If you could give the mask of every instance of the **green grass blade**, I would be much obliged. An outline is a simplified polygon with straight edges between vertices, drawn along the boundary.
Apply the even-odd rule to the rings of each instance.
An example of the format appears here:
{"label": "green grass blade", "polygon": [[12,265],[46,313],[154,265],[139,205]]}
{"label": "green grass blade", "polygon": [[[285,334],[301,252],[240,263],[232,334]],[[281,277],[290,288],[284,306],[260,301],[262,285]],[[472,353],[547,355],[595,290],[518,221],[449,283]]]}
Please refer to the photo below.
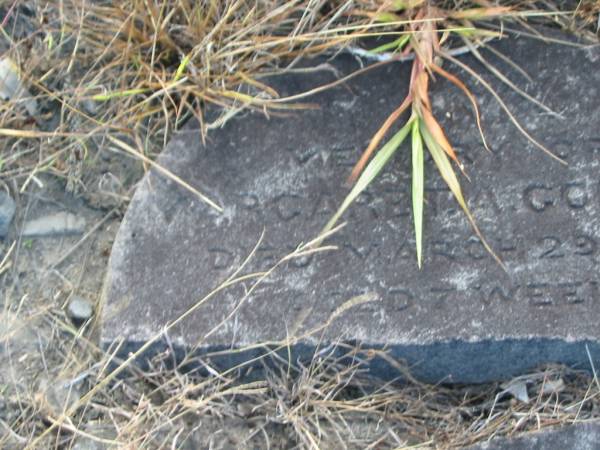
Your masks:
{"label": "green grass blade", "polygon": [[381,12],[376,15],[376,20],[379,22],[384,22],[382,23],[391,22],[397,22],[402,21],[402,17],[399,16],[399,15],[383,11],[385,12]]}
{"label": "green grass blade", "polygon": [[366,167],[350,192],[347,196],[338,210],[323,229],[322,234],[330,231],[344,212],[368,185],[373,181],[383,168],[391,157],[400,146],[410,131],[412,126],[413,120],[411,119],[381,148]]}
{"label": "green grass blade", "polygon": [[391,42],[381,45],[369,51],[372,53],[379,53],[387,51],[392,49],[395,51],[401,51],[406,44],[410,38],[410,34],[406,34]]}
{"label": "green grass blade", "polygon": [[182,59],[177,69],[174,77],[174,81],[178,81],[181,77],[183,74],[191,58],[191,54],[186,54]]}
{"label": "green grass blade", "polygon": [[419,119],[413,121],[412,132],[412,202],[414,221],[417,257],[418,267],[421,268],[422,264],[422,238],[423,216],[424,194],[424,166],[423,143],[419,128]]}
{"label": "green grass blade", "polygon": [[422,121],[420,127],[421,134],[430,153],[442,177],[450,189],[455,198],[463,210],[473,229],[481,241],[485,248],[504,270],[506,270],[505,266],[484,238],[477,225],[465,201],[460,184],[447,155],[442,148],[434,139],[432,135]]}
{"label": "green grass blade", "polygon": [[147,92],[151,89],[148,88],[136,88],[120,91],[110,92],[102,94],[92,95],[91,99],[95,101],[106,101],[115,98],[120,98],[140,94]]}

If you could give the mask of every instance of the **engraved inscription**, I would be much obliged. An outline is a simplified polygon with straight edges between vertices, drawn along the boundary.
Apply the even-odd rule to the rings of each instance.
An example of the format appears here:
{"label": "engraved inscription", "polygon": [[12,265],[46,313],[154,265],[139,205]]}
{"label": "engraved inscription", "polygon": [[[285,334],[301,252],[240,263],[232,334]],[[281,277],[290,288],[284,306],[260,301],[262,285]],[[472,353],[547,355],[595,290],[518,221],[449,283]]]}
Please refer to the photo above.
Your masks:
{"label": "engraved inscription", "polygon": [[598,282],[595,280],[583,281],[570,281],[547,282],[549,281],[533,281],[526,283],[508,286],[499,284],[492,285],[482,288],[477,288],[478,291],[482,291],[481,299],[484,304],[489,305],[516,302],[523,302],[528,305],[534,307],[553,307],[586,304],[591,304],[599,301],[598,292]]}
{"label": "engraved inscription", "polygon": [[560,185],[556,185],[541,183],[529,184],[523,191],[523,200],[525,205],[531,210],[535,212],[541,213],[563,205],[572,210],[579,210],[584,208],[590,204],[591,197],[590,188],[584,182],[574,181]]}
{"label": "engraved inscription", "polygon": [[403,311],[407,309],[413,305],[414,301],[414,294],[408,289],[402,286],[398,286],[396,287],[392,287],[388,292],[388,302],[394,306],[394,310],[398,312]]}
{"label": "engraved inscription", "polygon": [[564,253],[561,249],[560,251],[561,243],[558,238],[551,236],[542,237],[538,242],[540,241],[545,248],[539,256],[539,258],[556,258],[565,257]]}
{"label": "engraved inscription", "polygon": [[517,293],[520,287],[518,286],[508,286],[496,285],[491,288],[487,294],[484,294],[484,302],[488,304],[494,302],[506,302],[517,298]]}
{"label": "engraved inscription", "polygon": [[568,256],[593,256],[597,254],[597,250],[598,244],[595,238],[585,235],[577,235],[566,239],[555,236],[544,236],[538,239],[536,243],[540,250],[536,257],[541,259],[550,258],[548,259],[561,258]]}
{"label": "engraved inscription", "polygon": [[302,208],[303,204],[301,196],[296,194],[282,194],[273,199],[273,207],[278,219],[284,222],[288,222],[302,214]]}

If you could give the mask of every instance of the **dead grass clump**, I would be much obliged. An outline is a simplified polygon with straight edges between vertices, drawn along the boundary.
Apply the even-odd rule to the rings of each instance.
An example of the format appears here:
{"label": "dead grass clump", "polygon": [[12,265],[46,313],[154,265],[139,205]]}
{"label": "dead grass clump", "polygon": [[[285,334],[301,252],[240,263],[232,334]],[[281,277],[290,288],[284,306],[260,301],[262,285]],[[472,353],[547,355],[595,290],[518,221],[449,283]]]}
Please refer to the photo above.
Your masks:
{"label": "dead grass clump", "polygon": [[[7,408],[18,408],[22,413],[2,421],[4,444],[17,441],[29,448],[65,448],[91,441],[112,448],[268,448],[283,449],[350,448],[457,448],[497,436],[507,436],[558,425],[578,423],[598,419],[598,386],[589,373],[552,365],[501,385],[497,383],[468,386],[429,385],[411,379],[384,381],[370,376],[368,368],[373,358],[382,354],[357,348],[333,345],[317,349],[311,358],[293,361],[273,354],[262,359],[262,367],[201,375],[197,370],[184,372],[173,367],[173,355],[169,350],[156,355],[144,371],[133,366],[100,390],[95,389],[106,375],[106,358],[82,371],[67,362],[74,355],[65,353],[65,362],[74,370],[63,370],[60,384],[53,383],[34,394],[17,397],[5,396]],[[86,392],[94,394],[65,418],[65,411]],[[195,359],[203,368],[208,360]]]}
{"label": "dead grass clump", "polygon": [[[41,172],[51,173],[76,185],[82,168],[105,143],[106,135],[121,135],[135,145],[137,151],[152,157],[167,140],[172,130],[191,115],[195,115],[207,130],[221,125],[233,114],[247,107],[287,108],[287,105],[269,105],[269,100],[277,97],[277,93],[259,81],[260,71],[276,71],[283,58],[291,58],[309,46],[321,51],[340,42],[334,37],[343,31],[320,35],[338,23],[345,7],[329,9],[314,6],[307,9],[303,2],[192,1],[176,0],[161,2],[130,1],[120,2],[88,2],[68,0],[57,2],[16,2],[4,11],[6,49],[4,55],[11,58],[40,108],[33,118],[23,107],[26,94],[2,103],[0,113],[0,134],[5,141],[1,171],[2,179],[16,179],[21,191]],[[223,110],[217,117],[204,118],[206,105],[214,105]]]}
{"label": "dead grass clump", "polygon": [[[0,177],[13,180],[22,193],[31,182],[38,183],[37,174],[49,173],[62,179],[70,190],[80,192],[93,189],[98,180],[86,180],[85,174],[99,163],[98,153],[111,146],[105,139],[110,135],[124,139],[141,154],[153,158],[177,126],[193,114],[202,123],[203,137],[208,130],[220,126],[233,115],[246,108],[274,111],[302,106],[279,101],[278,94],[261,80],[265,75],[294,69],[295,62],[304,55],[340,50],[362,37],[375,36],[405,37],[423,27],[424,18],[411,14],[409,10],[422,6],[424,2],[386,2],[355,0],[325,2],[299,1],[294,2],[233,0],[196,2],[190,0],[99,2],[68,0],[42,2],[33,0],[24,2],[8,2],[0,11],[3,26],[2,51],[17,67],[27,92],[0,104],[0,135],[4,142],[0,156]],[[581,2],[574,12],[554,9],[554,5],[531,2],[507,2],[506,14],[489,15],[484,2],[435,2],[437,11],[453,18],[454,24],[460,27],[473,20],[482,27],[505,20],[539,20],[554,21],[588,33],[597,10],[594,2]],[[27,106],[31,101],[32,95],[38,106],[34,115]],[[207,105],[215,105],[217,114],[207,114]],[[444,27],[438,27],[443,41]]]}

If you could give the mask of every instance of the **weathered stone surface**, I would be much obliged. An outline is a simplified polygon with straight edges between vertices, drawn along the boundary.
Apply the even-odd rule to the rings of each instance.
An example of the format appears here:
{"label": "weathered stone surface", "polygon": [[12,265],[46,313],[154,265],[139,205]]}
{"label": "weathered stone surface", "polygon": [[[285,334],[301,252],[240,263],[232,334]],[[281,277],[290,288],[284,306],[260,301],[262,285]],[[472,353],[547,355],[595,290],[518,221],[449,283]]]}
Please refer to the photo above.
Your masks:
{"label": "weathered stone surface", "polygon": [[[426,191],[424,269],[417,270],[410,204],[410,151],[406,147],[346,216],[348,226],[326,242],[339,246],[339,250],[286,262],[240,305],[249,281],[213,296],[169,333],[173,344],[218,348],[281,340],[291,333],[299,336],[323,323],[343,302],[362,294],[372,294],[376,300],[353,307],[334,320],[323,334],[304,341],[308,344],[341,338],[377,347],[386,345],[393,355],[408,360],[416,374],[427,379],[471,382],[510,377],[544,362],[560,362],[588,367],[587,345],[593,358],[600,358],[598,319],[600,315],[600,187],[599,176],[600,134],[598,49],[583,51],[521,38],[496,45],[536,78],[531,86],[490,54],[490,58],[532,93],[563,115],[565,119],[546,114],[498,82],[491,81],[527,128],[569,163],[560,164],[523,139],[493,99],[480,85],[471,85],[481,104],[484,128],[494,153],[483,150],[469,103],[454,87],[442,82],[435,84],[432,101],[473,182],[463,179],[466,195],[480,228],[508,268],[505,273],[483,249],[429,159],[426,163]],[[105,288],[102,338],[105,344],[124,336],[134,345],[148,340],[233,273],[251,251],[264,228],[264,239],[244,272],[267,269],[299,244],[315,237],[348,192],[343,180],[378,127],[406,94],[410,64],[395,64],[375,69],[341,86],[309,98],[320,107],[283,118],[250,112],[210,135],[205,147],[192,124],[172,140],[159,162],[223,205],[224,213],[219,215],[180,186],[153,172],[142,182],[131,203],[114,246]],[[283,97],[332,81],[330,71],[316,74],[288,75],[271,82]],[[332,62],[343,74],[359,67],[356,60],[345,55]],[[482,71],[471,57],[462,59]],[[467,74],[449,67],[470,83]]]}
{"label": "weathered stone surface", "polygon": [[584,423],[549,429],[531,433],[524,434],[520,436],[512,438],[496,438],[486,443],[483,443],[468,447],[466,450],[600,450],[600,423],[596,421],[594,422]]}

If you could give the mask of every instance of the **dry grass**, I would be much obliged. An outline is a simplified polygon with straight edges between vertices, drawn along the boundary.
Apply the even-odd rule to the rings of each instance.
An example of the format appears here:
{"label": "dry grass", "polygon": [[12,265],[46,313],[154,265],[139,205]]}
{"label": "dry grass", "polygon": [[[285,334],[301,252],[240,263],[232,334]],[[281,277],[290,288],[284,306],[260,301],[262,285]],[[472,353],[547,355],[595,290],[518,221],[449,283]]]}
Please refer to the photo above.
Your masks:
{"label": "dry grass", "polygon": [[[115,448],[131,449],[142,448],[286,448],[457,448],[495,436],[508,435],[559,425],[579,423],[598,418],[600,389],[588,372],[580,372],[561,367],[550,367],[522,377],[531,398],[529,403],[518,401],[496,384],[469,386],[437,386],[416,382],[383,382],[368,375],[367,366],[374,353],[355,348],[333,347],[321,348],[307,364],[291,363],[278,357],[264,358],[264,370],[253,373],[252,382],[239,376],[249,372],[241,369],[223,374],[184,372],[173,368],[173,356],[168,350],[156,356],[145,371],[129,366],[117,380],[105,385],[107,356],[79,339],[71,341],[63,339],[64,350],[63,371],[36,393],[5,396],[5,407],[14,412],[3,420],[2,448],[69,448],[75,442],[96,442]],[[98,356],[98,361],[74,361],[74,354],[90,354]],[[84,396],[79,407],[73,403],[85,392],[92,393]]]}
{"label": "dry grass", "polygon": [[[342,448],[457,448],[493,437],[598,419],[600,386],[590,372],[550,366],[510,381],[512,385],[528,391],[528,400],[517,389],[497,383],[460,386],[432,385],[415,380],[402,362],[393,360],[387,353],[338,343],[319,345],[313,353],[302,358],[290,357],[287,348],[310,337],[318,339],[325,328],[346,310],[373,299],[357,297],[338,307],[324,323],[299,335],[291,334],[286,340],[244,349],[250,351],[261,348],[261,354],[227,370],[218,370],[213,355],[182,354],[171,346],[167,332],[185,318],[185,314],[156,332],[155,338],[123,359],[115,356],[121,343],[103,352],[88,337],[95,324],[89,322],[77,330],[59,309],[40,310],[26,319],[26,313],[3,316],[4,327],[0,332],[4,361],[0,422],[4,432],[0,437],[1,448],[88,448],[91,444],[120,449],[255,448],[293,449]],[[315,252],[335,250],[309,242],[284,257],[267,272],[245,273],[255,253],[251,253],[234,274],[196,303],[189,312],[214,299],[215,294],[240,282],[251,283],[240,304],[275,270],[284,270],[284,262]],[[376,358],[382,358],[400,371],[402,378],[386,381],[371,376],[368,365]],[[143,367],[135,364],[136,359],[160,339],[164,345]]]}
{"label": "dry grass", "polygon": [[[204,133],[220,126],[234,114],[245,108],[275,111],[303,106],[288,102],[261,81],[264,75],[292,70],[298,58],[307,54],[338,51],[361,37],[380,35],[399,35],[411,31],[410,24],[382,23],[376,19],[389,6],[386,2],[362,0],[330,1],[188,1],[180,0],[156,1],[90,2],[78,0],[20,2],[4,1],[4,51],[21,69],[21,75],[41,108],[37,117],[31,117],[23,106],[25,99],[3,102],[0,108],[0,134],[5,142],[0,157],[0,178],[14,181],[22,192],[37,174],[44,172],[64,179],[69,189],[80,191],[87,188],[82,176],[86,162],[94,162],[98,153],[108,146],[107,136],[122,137],[141,154],[153,158],[166,142],[171,132],[192,114],[202,122]],[[524,19],[554,21],[588,35],[598,12],[597,1],[582,1],[574,12],[558,12],[549,16],[545,2],[510,2],[520,22]],[[445,9],[464,9],[473,5],[465,2],[446,2]],[[217,114],[206,115],[209,104],[220,108]],[[478,23],[482,27],[499,21],[490,19]]]}
{"label": "dry grass", "polygon": [[[73,448],[73,442],[89,440],[118,448],[312,448],[428,448],[452,448],[488,438],[552,425],[578,422],[598,417],[599,385],[589,374],[555,366],[535,373],[527,379],[532,402],[524,403],[503,394],[497,384],[459,387],[432,386],[414,381],[386,383],[368,376],[367,366],[374,353],[352,348],[324,348],[304,365],[273,356],[251,383],[239,378],[247,369],[225,373],[187,373],[174,369],[169,351],[157,355],[145,371],[127,363],[117,379],[108,373],[110,354],[95,347],[92,322],[78,330],[71,325],[58,304],[42,305],[5,295],[2,317],[12,317],[0,331],[4,351],[0,392],[0,446],[4,448]],[[108,151],[134,154],[145,170],[174,130],[191,115],[199,118],[205,134],[247,107],[275,114],[304,105],[286,101],[261,81],[267,75],[295,70],[295,61],[305,55],[339,51],[361,37],[388,33],[395,36],[404,32],[397,24],[382,25],[375,20],[384,3],[376,0],[334,1],[152,1],[94,2],[78,0],[32,1],[0,1],[0,19],[3,25],[2,52],[17,64],[24,82],[40,109],[32,116],[23,97],[0,103],[0,180],[15,193],[25,193],[49,176],[59,178],[67,190],[86,197],[101,191],[111,208],[126,205],[130,189],[142,171],[126,180],[113,174],[119,189],[103,190],[107,174],[97,176],[95,168]],[[555,6],[546,2],[509,2],[534,21],[546,19],[593,39],[600,9],[597,1],[580,1],[573,11],[545,14]],[[0,260],[0,281],[5,282],[14,244]],[[446,8],[461,9],[471,4],[446,2]],[[123,166],[127,159],[112,155]],[[483,21],[481,27],[499,25]],[[340,350],[351,358],[340,358]],[[310,101],[301,96],[293,100]]]}

